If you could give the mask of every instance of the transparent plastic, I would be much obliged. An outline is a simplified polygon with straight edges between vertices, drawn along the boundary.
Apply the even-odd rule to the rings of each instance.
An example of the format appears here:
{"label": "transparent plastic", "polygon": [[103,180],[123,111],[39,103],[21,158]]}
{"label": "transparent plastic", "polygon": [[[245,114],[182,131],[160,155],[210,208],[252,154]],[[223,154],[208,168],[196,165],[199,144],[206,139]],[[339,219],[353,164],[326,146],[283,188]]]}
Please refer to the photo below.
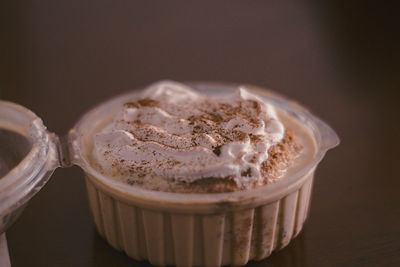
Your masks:
{"label": "transparent plastic", "polygon": [[[99,233],[116,249],[125,251],[129,256],[138,260],[145,259],[156,265],[201,266],[241,265],[252,259],[262,259],[268,256],[273,250],[285,247],[300,231],[308,213],[313,178],[315,169],[327,151],[339,144],[339,138],[329,126],[298,104],[268,90],[252,86],[245,86],[289,115],[309,129],[316,144],[316,152],[314,158],[297,172],[277,182],[248,191],[240,191],[228,193],[191,194],[153,191],[131,186],[105,176],[92,167],[87,149],[90,136],[107,120],[113,117],[124,102],[139,97],[136,91],[119,96],[101,104],[84,115],[69,134],[69,145],[72,163],[78,165],[85,171],[90,207]],[[239,85],[200,82],[189,85],[205,93],[220,94],[230,92]]]}
{"label": "transparent plastic", "polygon": [[[45,184],[54,170],[58,166],[57,143],[57,138],[52,134],[48,132],[42,122],[42,120],[29,110],[19,105],[4,101],[0,101],[0,133],[2,145],[0,156],[0,167],[1,171],[0,182],[0,234],[4,232],[19,216],[26,204]],[[13,150],[7,147],[14,146]]]}

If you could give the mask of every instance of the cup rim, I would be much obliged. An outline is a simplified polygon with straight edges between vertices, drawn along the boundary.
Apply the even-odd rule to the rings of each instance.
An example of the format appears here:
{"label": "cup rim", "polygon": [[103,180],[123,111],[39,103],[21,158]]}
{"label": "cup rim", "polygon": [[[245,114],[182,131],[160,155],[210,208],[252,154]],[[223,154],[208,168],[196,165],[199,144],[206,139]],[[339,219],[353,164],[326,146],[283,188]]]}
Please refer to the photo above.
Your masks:
{"label": "cup rim", "polygon": [[281,180],[274,183],[265,185],[249,190],[219,193],[184,193],[156,191],[133,186],[127,185],[121,181],[109,178],[101,173],[91,166],[90,161],[82,154],[82,139],[85,134],[82,131],[85,125],[96,117],[102,110],[123,102],[137,95],[142,90],[133,90],[108,100],[98,105],[83,115],[70,132],[69,138],[71,153],[73,157],[72,162],[82,168],[91,181],[117,198],[122,199],[128,202],[140,203],[144,205],[150,204],[174,207],[176,208],[196,205],[196,209],[200,209],[199,205],[221,204],[226,205],[231,205],[235,204],[246,205],[251,202],[262,202],[266,203],[278,199],[301,186],[305,176],[314,170],[317,165],[322,159],[328,150],[338,145],[340,141],[339,138],[332,128],[296,102],[288,99],[276,93],[264,88],[252,85],[214,82],[186,82],[186,84],[200,91],[215,88],[227,90],[231,90],[239,86],[243,86],[270,102],[275,106],[289,113],[294,116],[303,124],[305,124],[312,134],[316,144],[316,152],[314,158],[299,171]]}

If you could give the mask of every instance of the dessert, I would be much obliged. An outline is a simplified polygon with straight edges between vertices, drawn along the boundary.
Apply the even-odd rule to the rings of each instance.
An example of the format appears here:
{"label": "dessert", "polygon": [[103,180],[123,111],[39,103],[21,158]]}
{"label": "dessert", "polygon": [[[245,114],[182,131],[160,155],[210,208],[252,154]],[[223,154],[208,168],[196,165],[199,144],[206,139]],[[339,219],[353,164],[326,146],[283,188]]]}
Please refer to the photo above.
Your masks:
{"label": "dessert", "polygon": [[168,81],[154,84],[142,91],[133,91],[110,100],[89,111],[69,133],[69,151],[73,163],[82,167],[86,174],[86,182],[90,207],[98,233],[114,248],[137,260],[148,260],[153,265],[199,266],[244,265],[251,259],[260,260],[266,258],[275,250],[285,247],[301,230],[308,213],[315,169],[327,150],[337,145],[339,141],[332,129],[305,109],[293,102],[257,87],[220,84],[200,83],[190,86]]}
{"label": "dessert", "polygon": [[[171,82],[166,82],[153,85],[142,92],[137,99],[124,103],[113,119],[94,135],[93,158],[101,172],[131,185],[159,191],[196,193],[229,192],[239,190],[246,190],[277,181],[285,174],[288,168],[301,153],[304,136],[301,138],[281,122],[274,107],[243,87],[226,94],[206,94],[198,92],[182,84]],[[309,148],[311,155],[314,150]]]}

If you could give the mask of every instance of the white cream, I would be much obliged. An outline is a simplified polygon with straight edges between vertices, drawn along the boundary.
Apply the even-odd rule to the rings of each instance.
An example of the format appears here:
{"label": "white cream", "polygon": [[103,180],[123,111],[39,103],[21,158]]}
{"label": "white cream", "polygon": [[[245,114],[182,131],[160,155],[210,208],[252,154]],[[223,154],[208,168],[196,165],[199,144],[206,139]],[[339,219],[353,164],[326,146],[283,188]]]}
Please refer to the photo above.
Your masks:
{"label": "white cream", "polygon": [[94,136],[93,156],[106,173],[117,175],[123,173],[146,180],[156,177],[168,180],[173,178],[177,181],[193,182],[199,179],[213,177],[224,179],[233,179],[240,188],[247,188],[251,185],[264,183],[260,171],[261,165],[268,157],[268,149],[282,139],[284,135],[284,126],[278,119],[273,107],[256,96],[241,88],[231,94],[221,95],[202,94],[182,84],[174,82],[160,82],[148,88],[141,93],[139,100],[125,104],[113,120]]}

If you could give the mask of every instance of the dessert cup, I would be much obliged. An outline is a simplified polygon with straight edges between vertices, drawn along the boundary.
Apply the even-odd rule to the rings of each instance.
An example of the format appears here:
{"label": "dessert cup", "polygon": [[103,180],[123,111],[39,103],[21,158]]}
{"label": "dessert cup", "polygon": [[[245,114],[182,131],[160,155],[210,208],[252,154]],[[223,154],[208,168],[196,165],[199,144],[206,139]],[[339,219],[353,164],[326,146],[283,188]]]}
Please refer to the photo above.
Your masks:
{"label": "dessert cup", "polygon": [[[239,191],[228,193],[178,193],[154,191],[128,185],[120,181],[104,176],[93,165],[90,158],[90,143],[93,135],[105,121],[112,119],[122,104],[138,96],[138,92],[134,91],[114,98],[96,107],[83,116],[69,134],[68,149],[62,149],[66,154],[63,158],[70,158],[72,164],[79,165],[86,173],[86,182],[90,207],[97,230],[115,249],[124,251],[127,255],[137,260],[147,260],[154,265],[199,266],[244,265],[250,260],[260,260],[269,256],[272,251],[285,247],[301,230],[308,214],[315,169],[328,150],[338,145],[339,139],[333,130],[326,124],[296,103],[269,91],[248,85],[248,89],[297,121],[307,128],[315,142],[316,152],[313,158],[299,170],[277,182],[246,191]],[[217,93],[228,93],[239,85],[208,83],[191,83],[190,86],[200,91],[208,91],[218,88]]]}

